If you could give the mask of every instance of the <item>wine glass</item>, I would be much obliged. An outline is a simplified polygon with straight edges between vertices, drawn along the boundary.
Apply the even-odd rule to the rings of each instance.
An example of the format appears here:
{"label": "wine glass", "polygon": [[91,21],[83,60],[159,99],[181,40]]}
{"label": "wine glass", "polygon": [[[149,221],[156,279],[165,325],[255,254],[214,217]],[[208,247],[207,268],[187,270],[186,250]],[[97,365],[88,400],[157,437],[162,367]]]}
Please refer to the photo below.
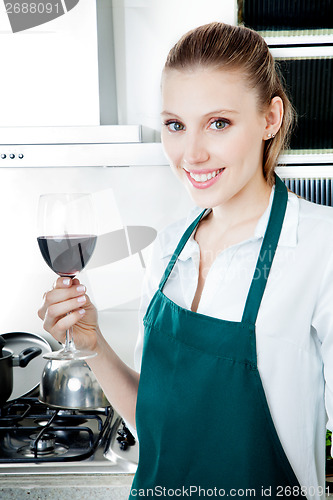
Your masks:
{"label": "wine glass", "polygon": [[[97,238],[96,234],[96,221],[91,194],[85,193],[54,193],[40,195],[38,209],[38,235],[37,239],[40,251],[45,261],[52,270],[60,276],[73,279],[87,264],[94,250]],[[96,356],[97,352],[75,349],[72,328],[66,331],[66,341],[64,346],[61,350],[45,354],[43,358],[55,360],[63,360],[86,359]]]}

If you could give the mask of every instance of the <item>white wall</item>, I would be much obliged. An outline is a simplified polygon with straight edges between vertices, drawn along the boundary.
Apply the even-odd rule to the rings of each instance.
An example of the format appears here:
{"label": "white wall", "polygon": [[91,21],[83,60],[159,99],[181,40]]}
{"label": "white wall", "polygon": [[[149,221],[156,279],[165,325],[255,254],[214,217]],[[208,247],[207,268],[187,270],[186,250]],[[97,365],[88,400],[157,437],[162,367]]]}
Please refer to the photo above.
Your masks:
{"label": "white wall", "polygon": [[12,34],[4,3],[0,2],[0,51],[1,57],[0,100],[0,126],[28,126],[99,125],[98,69],[97,50],[96,5],[95,0],[81,0],[74,8],[65,14],[45,24]]}
{"label": "white wall", "polygon": [[[101,124],[116,123],[118,112],[119,124],[142,124],[159,131],[159,92],[160,74],[167,52],[182,34],[193,27],[215,20],[220,20],[231,23],[236,23],[236,0],[80,0],[74,8],[65,14],[45,24],[16,33],[12,33],[3,1],[0,5],[0,38],[1,68],[0,91],[0,126],[29,126],[96,125]],[[112,37],[113,27],[116,59],[116,76],[114,75]],[[96,3],[98,7],[100,31],[97,42]],[[116,93],[114,87],[115,78],[117,83],[118,110],[114,110]],[[99,109],[99,89],[102,95],[102,110]],[[98,45],[99,43],[100,83],[98,72]]]}
{"label": "white wall", "polygon": [[180,36],[190,29],[203,24],[214,21],[221,21],[231,24],[236,24],[236,0],[113,0],[113,12],[118,102],[118,118],[120,124],[143,124],[156,130],[160,129],[160,76],[167,53]]}
{"label": "white wall", "polygon": [[[2,236],[0,248],[1,273],[0,290],[1,313],[0,318],[0,333],[19,331],[43,334],[43,325],[37,314],[44,292],[50,289],[57,276],[44,262],[37,245],[37,210],[39,194],[50,192],[94,192],[98,228],[97,235],[108,233],[127,226],[142,226],[159,230],[167,224],[186,215],[193,203],[181,184],[168,167],[153,167],[109,168],[97,167],[75,168],[0,168],[0,232]],[[85,271],[79,274],[79,279],[87,286],[88,292],[98,309],[101,328],[107,340],[128,364],[133,365],[133,352],[138,330],[138,317],[137,312],[140,300],[142,281],[145,271],[142,260],[146,263],[152,246],[144,246],[141,257],[130,250],[120,259],[110,264],[98,266],[93,256]]]}

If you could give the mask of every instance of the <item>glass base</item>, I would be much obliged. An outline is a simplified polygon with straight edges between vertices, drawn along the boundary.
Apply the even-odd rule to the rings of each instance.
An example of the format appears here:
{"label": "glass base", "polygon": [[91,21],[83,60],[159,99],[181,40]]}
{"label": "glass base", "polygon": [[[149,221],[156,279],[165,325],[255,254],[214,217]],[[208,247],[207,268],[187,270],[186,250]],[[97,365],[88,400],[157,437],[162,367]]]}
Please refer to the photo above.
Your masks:
{"label": "glass base", "polygon": [[43,358],[50,360],[66,361],[75,360],[82,360],[92,358],[98,355],[96,352],[88,350],[70,349],[61,349],[61,350],[43,354]]}

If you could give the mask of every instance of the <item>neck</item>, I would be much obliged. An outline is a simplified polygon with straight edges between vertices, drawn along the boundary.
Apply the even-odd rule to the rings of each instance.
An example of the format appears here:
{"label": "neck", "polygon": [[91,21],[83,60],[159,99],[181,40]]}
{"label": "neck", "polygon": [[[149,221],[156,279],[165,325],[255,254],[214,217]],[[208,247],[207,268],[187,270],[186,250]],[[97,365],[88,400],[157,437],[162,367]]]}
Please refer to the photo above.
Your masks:
{"label": "neck", "polygon": [[228,229],[246,221],[258,220],[266,209],[268,205],[272,187],[271,189],[262,175],[254,177],[238,192],[224,203],[212,209],[211,218],[213,224],[217,223],[219,228]]}

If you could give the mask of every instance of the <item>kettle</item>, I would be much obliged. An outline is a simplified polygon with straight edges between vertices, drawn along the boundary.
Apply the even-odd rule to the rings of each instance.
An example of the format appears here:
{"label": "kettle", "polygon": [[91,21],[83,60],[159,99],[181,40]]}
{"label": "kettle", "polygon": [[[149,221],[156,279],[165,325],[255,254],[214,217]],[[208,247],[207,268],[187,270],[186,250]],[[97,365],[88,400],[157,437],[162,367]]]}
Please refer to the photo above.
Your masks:
{"label": "kettle", "polygon": [[41,379],[39,400],[44,403],[50,406],[69,409],[93,409],[111,406],[92,371],[88,365],[84,360],[48,360],[44,368]]}

